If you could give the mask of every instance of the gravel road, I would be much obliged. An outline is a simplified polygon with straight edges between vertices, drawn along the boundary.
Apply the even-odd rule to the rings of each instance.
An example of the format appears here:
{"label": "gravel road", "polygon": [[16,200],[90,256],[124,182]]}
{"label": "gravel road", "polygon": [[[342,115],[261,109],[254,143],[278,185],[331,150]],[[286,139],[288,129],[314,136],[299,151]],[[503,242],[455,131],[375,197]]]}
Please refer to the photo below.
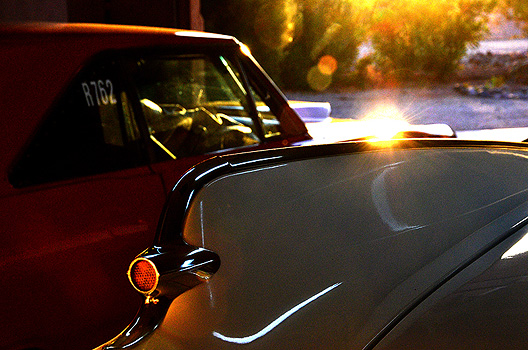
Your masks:
{"label": "gravel road", "polygon": [[455,92],[452,85],[447,86],[439,86],[432,88],[414,87],[395,89],[378,89],[363,91],[312,93],[285,92],[286,96],[291,100],[298,100],[323,102],[330,102],[332,107],[332,118],[346,118],[361,119],[382,107],[390,106],[394,107],[403,114],[406,120],[414,124],[444,123],[450,125],[455,131],[500,128],[523,127],[528,127],[528,100],[500,99],[463,96]]}

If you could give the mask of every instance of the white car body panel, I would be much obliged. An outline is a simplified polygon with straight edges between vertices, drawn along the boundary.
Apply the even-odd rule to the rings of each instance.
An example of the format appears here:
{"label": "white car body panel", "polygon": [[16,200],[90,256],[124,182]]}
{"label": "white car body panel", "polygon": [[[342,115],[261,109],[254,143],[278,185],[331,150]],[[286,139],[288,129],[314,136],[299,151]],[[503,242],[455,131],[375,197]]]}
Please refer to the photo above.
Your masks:
{"label": "white car body panel", "polygon": [[[375,151],[314,158],[276,164],[221,176],[204,186],[194,198],[187,213],[182,238],[189,244],[215,251],[221,258],[220,270],[208,281],[182,294],[173,301],[165,319],[152,335],[132,348],[143,349],[322,349],[360,349],[372,347],[385,335],[385,329],[391,327],[484,250],[509,237],[528,215],[528,154],[526,150],[503,148],[460,148],[397,149],[387,148]],[[506,239],[503,249],[507,250],[516,241]]]}
{"label": "white car body panel", "polygon": [[303,101],[299,101],[289,100],[288,103],[293,110],[297,113],[302,120],[306,123],[322,122],[323,121],[328,120],[331,114],[331,106],[329,102],[321,102]]}
{"label": "white car body panel", "polygon": [[457,131],[457,138],[461,139],[470,140],[477,140],[500,141],[521,142],[528,139],[528,127],[519,127],[517,128],[505,128],[485,129],[477,130]]}

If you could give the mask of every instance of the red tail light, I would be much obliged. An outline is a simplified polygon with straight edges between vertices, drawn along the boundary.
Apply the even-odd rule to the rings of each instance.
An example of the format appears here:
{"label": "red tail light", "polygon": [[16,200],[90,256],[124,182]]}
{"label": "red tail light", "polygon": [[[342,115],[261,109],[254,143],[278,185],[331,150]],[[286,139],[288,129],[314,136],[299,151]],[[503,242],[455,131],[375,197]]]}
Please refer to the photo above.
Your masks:
{"label": "red tail light", "polygon": [[138,258],[133,261],[130,266],[128,273],[129,279],[134,288],[140,292],[144,294],[149,294],[153,292],[156,288],[158,284],[159,278],[159,274],[157,269],[153,262],[145,258]]}

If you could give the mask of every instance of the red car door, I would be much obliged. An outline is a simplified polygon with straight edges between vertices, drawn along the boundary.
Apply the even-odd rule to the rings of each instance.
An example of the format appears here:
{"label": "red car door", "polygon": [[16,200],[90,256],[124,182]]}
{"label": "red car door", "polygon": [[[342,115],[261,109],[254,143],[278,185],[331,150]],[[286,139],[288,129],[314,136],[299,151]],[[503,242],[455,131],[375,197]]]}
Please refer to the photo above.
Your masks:
{"label": "red car door", "polygon": [[130,260],[153,241],[157,222],[166,198],[166,192],[160,177],[151,170],[130,98],[111,58],[97,59],[81,71],[46,117],[8,173],[11,187],[0,200],[0,226],[3,230],[0,243],[5,248],[0,261],[0,274],[3,288],[0,292],[0,309],[2,313],[0,332],[2,348],[25,348],[54,349],[93,348],[124,328],[133,317],[140,301],[128,285],[126,273]]}

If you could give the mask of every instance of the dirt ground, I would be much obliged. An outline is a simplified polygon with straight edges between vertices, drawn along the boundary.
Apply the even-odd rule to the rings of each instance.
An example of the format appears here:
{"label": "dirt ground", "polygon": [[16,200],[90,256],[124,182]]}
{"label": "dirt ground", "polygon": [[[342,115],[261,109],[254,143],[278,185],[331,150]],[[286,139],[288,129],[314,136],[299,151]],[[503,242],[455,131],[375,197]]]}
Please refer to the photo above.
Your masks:
{"label": "dirt ground", "polygon": [[450,125],[455,131],[500,128],[521,127],[528,127],[528,100],[520,99],[494,98],[486,98],[460,95],[454,91],[453,84],[426,87],[385,88],[362,91],[345,91],[320,93],[312,92],[303,93],[295,92],[285,92],[286,96],[291,100],[298,100],[323,102],[330,102],[332,109],[331,117],[361,119],[377,111],[382,114],[385,107],[395,108],[403,115],[405,119],[413,124],[420,124],[443,123]]}

